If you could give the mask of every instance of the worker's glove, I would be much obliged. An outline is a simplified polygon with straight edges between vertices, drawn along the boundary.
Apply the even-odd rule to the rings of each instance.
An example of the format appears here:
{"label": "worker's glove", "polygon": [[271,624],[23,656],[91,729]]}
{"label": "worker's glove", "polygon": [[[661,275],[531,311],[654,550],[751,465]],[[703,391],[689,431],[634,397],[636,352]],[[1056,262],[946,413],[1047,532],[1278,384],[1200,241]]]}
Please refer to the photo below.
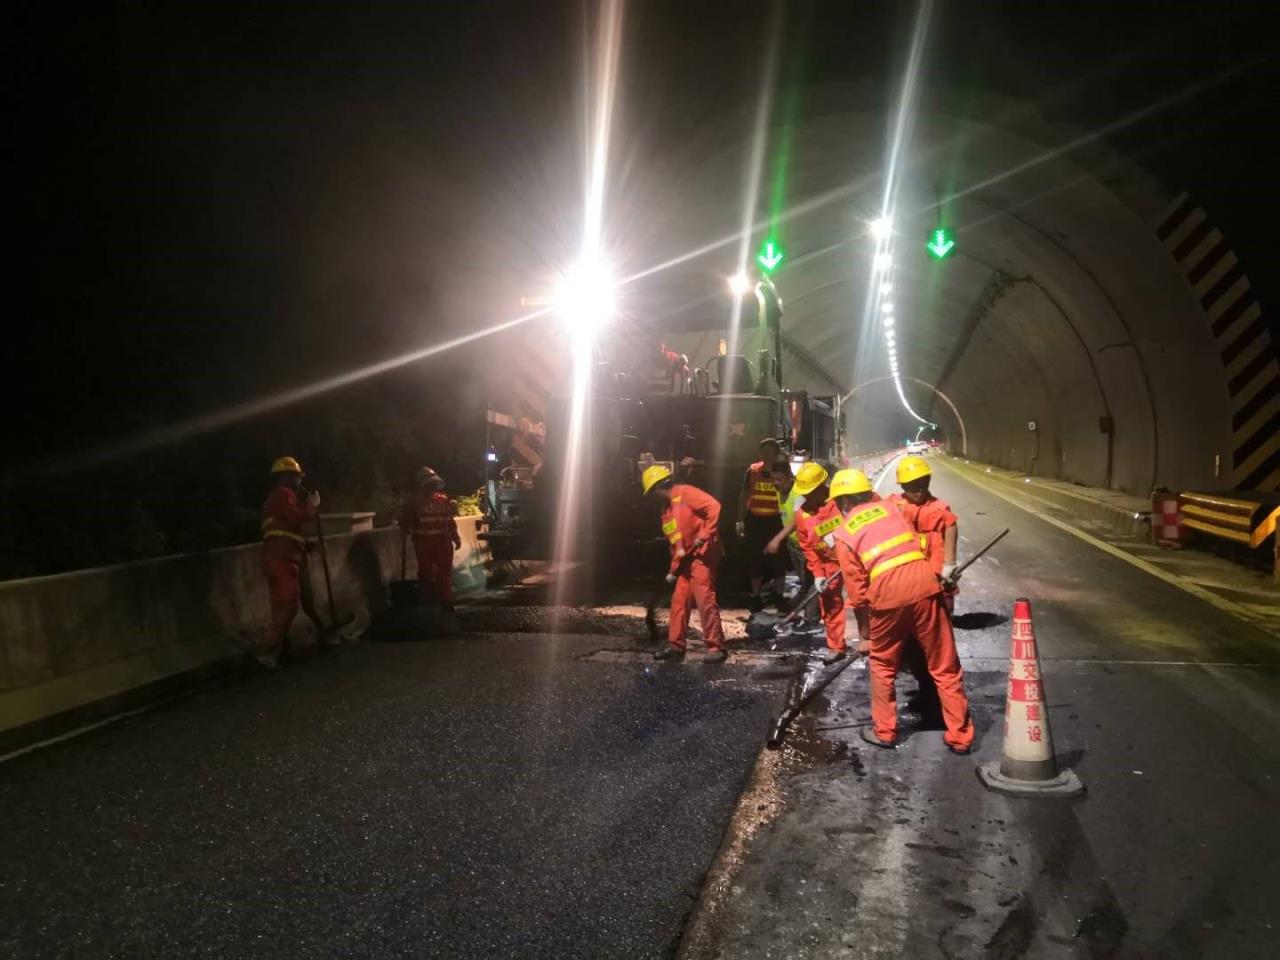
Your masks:
{"label": "worker's glove", "polygon": [[677,578],[675,573],[668,573],[665,578],[666,583],[670,584],[674,584]]}
{"label": "worker's glove", "polygon": [[825,589],[830,578],[825,577],[816,577],[814,581],[814,587],[817,593],[822,593]]}
{"label": "worker's glove", "polygon": [[941,572],[942,579],[945,581],[953,581],[957,565],[955,562],[944,562]]}
{"label": "worker's glove", "polygon": [[453,538],[453,548],[456,550],[461,549],[462,545],[462,542],[460,538]]}
{"label": "worker's glove", "polygon": [[696,538],[693,544],[693,549],[695,552],[700,549],[706,544],[706,540],[700,537]]}
{"label": "worker's glove", "polygon": [[740,520],[735,523],[735,532],[739,538],[745,538],[745,521]]}
{"label": "worker's glove", "polygon": [[308,503],[313,508],[319,508],[321,501],[321,497],[318,491],[312,490],[308,497]]}

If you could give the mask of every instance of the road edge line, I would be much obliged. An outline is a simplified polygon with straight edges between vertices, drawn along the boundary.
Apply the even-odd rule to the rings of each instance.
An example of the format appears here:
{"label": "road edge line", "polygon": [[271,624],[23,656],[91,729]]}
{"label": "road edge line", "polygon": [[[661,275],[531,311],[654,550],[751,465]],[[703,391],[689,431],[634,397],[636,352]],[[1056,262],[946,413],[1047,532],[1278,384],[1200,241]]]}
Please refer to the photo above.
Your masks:
{"label": "road edge line", "polygon": [[1174,574],[1162,570],[1153,564],[1108,543],[1066,522],[1050,516],[1036,508],[1020,502],[1012,496],[971,475],[969,470],[958,467],[944,459],[938,459],[937,463],[961,479],[992,494],[1031,515],[1074,536],[1098,549],[1198,598],[1271,636],[1280,636],[1268,623],[1255,619],[1255,614],[1243,605],[1237,604]]}

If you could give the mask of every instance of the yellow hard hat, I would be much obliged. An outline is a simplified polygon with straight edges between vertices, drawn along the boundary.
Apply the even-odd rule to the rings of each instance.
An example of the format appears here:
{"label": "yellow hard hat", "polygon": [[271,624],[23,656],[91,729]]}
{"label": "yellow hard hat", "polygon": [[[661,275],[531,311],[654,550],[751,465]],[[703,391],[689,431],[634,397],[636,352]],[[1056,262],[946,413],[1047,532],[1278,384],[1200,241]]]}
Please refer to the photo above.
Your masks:
{"label": "yellow hard hat", "polygon": [[671,470],[663,464],[655,464],[648,467],[643,471],[642,478],[642,483],[643,493],[646,494],[652,490],[654,486],[664,480],[669,479],[672,475]]}
{"label": "yellow hard hat", "polygon": [[897,467],[896,474],[896,480],[901,486],[920,478],[931,476],[931,470],[924,458],[914,455],[909,455],[902,458]]}
{"label": "yellow hard hat", "polygon": [[870,492],[872,487],[868,478],[865,473],[858,469],[846,468],[837,472],[832,480],[830,493],[833,498]]}
{"label": "yellow hard hat", "polygon": [[803,464],[796,474],[794,489],[801,496],[807,495],[828,480],[828,471],[818,463],[810,461]]}
{"label": "yellow hard hat", "polygon": [[272,463],[271,474],[286,473],[303,473],[301,465],[294,457],[288,456],[283,456],[278,458]]}

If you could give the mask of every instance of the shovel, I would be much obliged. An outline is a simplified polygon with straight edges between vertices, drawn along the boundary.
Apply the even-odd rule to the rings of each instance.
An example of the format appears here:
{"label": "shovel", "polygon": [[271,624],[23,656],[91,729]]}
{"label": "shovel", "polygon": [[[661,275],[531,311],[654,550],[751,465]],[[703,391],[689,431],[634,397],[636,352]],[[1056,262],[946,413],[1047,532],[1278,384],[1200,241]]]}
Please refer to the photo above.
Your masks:
{"label": "shovel", "polygon": [[862,658],[856,655],[849,655],[834,667],[820,672],[812,685],[807,684],[810,675],[805,674],[795,679],[789,692],[787,706],[778,717],[765,745],[772,750],[778,749],[791,723],[811,700],[851,665]]}
{"label": "shovel", "polygon": [[[748,635],[753,639],[780,639],[790,634],[790,626],[818,596],[820,592],[815,585],[801,596],[787,615],[778,620],[766,619],[757,615],[753,617],[747,628]],[[839,586],[842,574],[838,570],[828,579],[824,589],[828,589]]]}
{"label": "shovel", "polygon": [[[657,644],[662,642],[656,615],[656,609],[659,599],[667,589],[668,585],[665,576],[658,582],[646,601],[645,623],[648,634],[652,642]],[[691,560],[693,555],[689,553],[676,569],[677,578],[687,563]]]}
{"label": "shovel", "polygon": [[320,516],[317,514],[315,518],[315,529],[318,547],[321,558],[330,617],[330,625],[325,638],[326,642],[332,642],[331,638],[339,630],[350,624],[354,619],[354,614],[350,614],[344,619],[340,621],[337,614],[331,580],[331,576],[326,547]]}
{"label": "shovel", "polygon": [[[789,726],[794,719],[814,697],[833,681],[859,657],[850,656],[833,668],[822,673],[814,684],[806,688],[807,676],[796,678],[789,693],[787,706],[778,717],[766,743],[768,749],[778,749]],[[945,584],[953,585],[964,571],[992,548],[1010,532],[1006,528],[958,567]]]}
{"label": "shovel", "polygon": [[420,585],[415,581],[407,581],[406,576],[406,565],[407,543],[410,536],[406,533],[402,533],[401,544],[400,580],[390,583],[390,599],[392,607],[401,608],[407,608],[419,606],[422,599],[422,593]]}

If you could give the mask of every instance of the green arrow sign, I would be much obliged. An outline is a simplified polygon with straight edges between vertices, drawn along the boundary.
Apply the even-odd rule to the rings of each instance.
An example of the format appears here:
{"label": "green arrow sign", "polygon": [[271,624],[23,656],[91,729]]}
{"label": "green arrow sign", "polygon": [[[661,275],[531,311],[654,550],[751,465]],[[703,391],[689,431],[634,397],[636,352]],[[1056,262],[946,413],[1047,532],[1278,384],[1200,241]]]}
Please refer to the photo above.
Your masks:
{"label": "green arrow sign", "polygon": [[774,241],[770,240],[765,245],[762,251],[757,257],[758,262],[766,273],[772,273],[784,258],[783,252],[779,249],[777,249]]}
{"label": "green arrow sign", "polygon": [[937,228],[931,235],[926,247],[933,257],[940,260],[949,255],[955,249],[955,242],[949,231],[943,228]]}

